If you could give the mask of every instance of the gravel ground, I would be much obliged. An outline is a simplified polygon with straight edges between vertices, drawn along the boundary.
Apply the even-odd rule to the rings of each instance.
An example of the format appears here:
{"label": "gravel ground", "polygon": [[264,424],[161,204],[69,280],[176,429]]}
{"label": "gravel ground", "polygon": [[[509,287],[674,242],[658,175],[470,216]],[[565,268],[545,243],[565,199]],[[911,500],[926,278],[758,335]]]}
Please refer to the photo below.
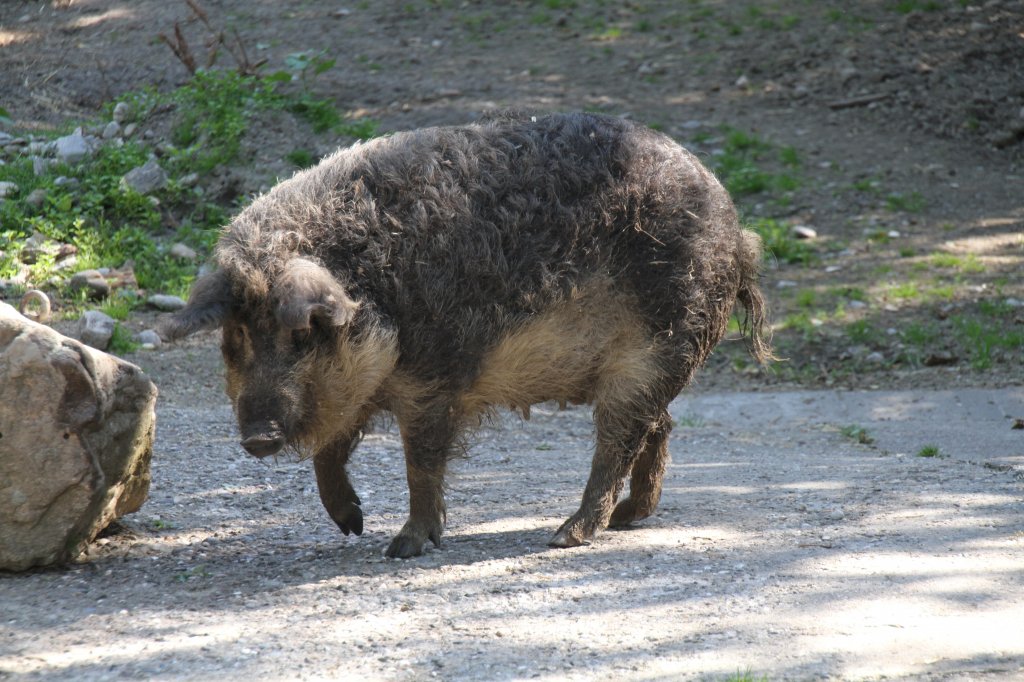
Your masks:
{"label": "gravel ground", "polygon": [[[535,409],[529,423],[512,417],[480,431],[467,458],[456,462],[450,482],[448,527],[442,548],[412,560],[385,560],[382,550],[404,520],[406,498],[400,443],[389,427],[367,436],[351,468],[367,518],[363,537],[342,537],[321,508],[309,463],[255,461],[237,446],[236,426],[216,381],[193,382],[218,363],[212,342],[137,357],[162,387],[150,501],[72,566],[0,577],[0,679],[455,679],[721,679],[746,669],[773,679],[1019,679],[1023,675],[1024,519],[1021,509],[1024,433],[1010,427],[1024,412],[1024,389],[968,389],[959,391],[731,393],[682,398],[674,403],[673,457],[658,513],[632,530],[602,533],[590,547],[550,550],[545,541],[577,504],[589,465],[591,425],[587,410]],[[857,443],[839,431],[850,423],[867,429],[875,443]],[[939,446],[938,457],[915,456],[925,443]]]}

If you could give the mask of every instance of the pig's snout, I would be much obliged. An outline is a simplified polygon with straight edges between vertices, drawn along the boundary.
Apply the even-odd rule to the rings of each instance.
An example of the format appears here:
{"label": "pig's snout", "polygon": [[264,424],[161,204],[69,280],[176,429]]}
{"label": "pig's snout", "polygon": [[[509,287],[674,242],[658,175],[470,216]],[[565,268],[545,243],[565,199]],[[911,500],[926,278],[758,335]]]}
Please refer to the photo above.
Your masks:
{"label": "pig's snout", "polygon": [[263,431],[247,437],[241,441],[241,445],[252,455],[259,458],[262,458],[276,454],[282,450],[286,441],[284,434],[275,429]]}

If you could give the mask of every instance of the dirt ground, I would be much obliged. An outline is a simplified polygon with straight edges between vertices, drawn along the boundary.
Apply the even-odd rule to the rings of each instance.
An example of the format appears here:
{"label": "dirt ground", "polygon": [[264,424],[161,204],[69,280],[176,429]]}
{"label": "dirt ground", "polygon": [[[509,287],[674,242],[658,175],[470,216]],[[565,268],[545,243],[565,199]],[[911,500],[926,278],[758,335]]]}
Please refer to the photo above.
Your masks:
{"label": "dirt ground", "polygon": [[[71,567],[0,576],[0,679],[690,679],[718,679],[747,670],[776,679],[1019,679],[1024,676],[1024,518],[1021,513],[1024,432],[1009,427],[1024,414],[1024,362],[1019,347],[993,351],[991,365],[905,362],[909,327],[933,330],[921,353],[964,352],[947,320],[998,304],[984,324],[1008,335],[1024,325],[1024,285],[1024,2],[736,2],[690,1],[350,2],[208,0],[202,4],[274,71],[291,52],[322,49],[338,63],[314,82],[352,117],[373,117],[384,131],[472,120],[486,109],[600,110],[656,124],[712,163],[722,149],[722,125],[746,131],[800,156],[799,181],[782,202],[751,196],[739,201],[744,212],[814,227],[820,259],[809,265],[775,264],[764,280],[779,320],[800,311],[797,292],[863,289],[872,303],[856,318],[826,319],[814,335],[779,327],[779,347],[798,371],[754,375],[743,368],[731,343],[713,358],[691,395],[674,403],[673,463],[658,514],[632,531],[603,533],[589,548],[547,550],[547,537],[577,505],[589,459],[591,427],[586,411],[535,410],[533,419],[484,430],[452,480],[443,548],[411,561],[386,561],[381,552],[402,521],[406,502],[399,443],[387,429],[366,438],[352,471],[368,517],[362,538],[342,538],[320,507],[308,464],[254,462],[239,449],[213,338],[133,357],[161,387],[151,500]],[[150,85],[165,89],[184,82],[188,73],[155,36],[179,22],[195,46],[203,34],[183,3],[148,0],[0,2],[0,104],[20,128],[46,130],[89,116],[121,93]],[[247,143],[246,162],[218,180],[245,195],[292,171],[281,157],[300,146],[321,154],[349,140],[324,138],[266,120]],[[886,292],[922,271],[935,251],[976,258],[977,272],[936,274],[934,284],[953,287],[948,298],[897,298]],[[885,361],[859,361],[843,324],[862,318],[880,333],[865,344]],[[850,425],[868,429],[875,442],[859,443],[840,432]],[[917,457],[925,445],[938,445],[938,457]]]}
{"label": "dirt ground", "polygon": [[[1024,390],[718,392],[683,398],[673,404],[672,458],[659,511],[632,530],[601,533],[589,547],[550,550],[545,542],[578,503],[590,459],[592,425],[587,411],[536,407],[529,423],[513,417],[478,434],[467,458],[456,462],[449,480],[447,531],[441,547],[413,560],[385,560],[382,551],[403,522],[407,499],[399,438],[386,427],[366,437],[350,469],[367,517],[363,536],[342,537],[321,507],[309,463],[256,461],[238,447],[235,423],[214,376],[219,353],[209,338],[188,346],[134,357],[162,387],[151,499],[72,566],[0,577],[0,678],[56,680],[156,679],[581,680],[725,679],[748,670],[772,680],[848,679],[1013,680],[1024,676],[1020,615],[1024,609],[1024,518],[1021,513],[1024,443],[1012,420],[1024,414]],[[863,444],[841,433],[851,423],[867,430],[874,442]],[[916,456],[928,443],[940,446],[937,457]]]}

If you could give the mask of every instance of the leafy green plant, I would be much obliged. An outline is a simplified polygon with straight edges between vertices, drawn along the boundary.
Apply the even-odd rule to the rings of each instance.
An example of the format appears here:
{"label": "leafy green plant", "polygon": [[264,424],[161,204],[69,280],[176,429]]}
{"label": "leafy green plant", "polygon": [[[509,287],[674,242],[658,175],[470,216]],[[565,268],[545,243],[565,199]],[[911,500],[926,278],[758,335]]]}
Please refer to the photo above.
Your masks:
{"label": "leafy green plant", "polygon": [[808,264],[815,260],[816,254],[806,241],[796,239],[792,236],[790,226],[782,222],[768,218],[758,218],[747,225],[762,237],[766,257],[774,258],[782,262],[794,264]]}
{"label": "leafy green plant", "polygon": [[845,437],[850,439],[858,443],[868,445],[874,443],[874,439],[866,429],[857,425],[848,425],[840,429],[840,433]]}
{"label": "leafy green plant", "polygon": [[914,191],[909,194],[891,193],[886,197],[886,207],[892,211],[901,211],[917,213],[921,212],[925,206],[925,202],[923,196],[918,192]]}
{"label": "leafy green plant", "polygon": [[286,159],[299,168],[306,168],[314,165],[316,161],[313,155],[310,151],[303,149],[297,149],[286,154]]}
{"label": "leafy green plant", "polygon": [[866,320],[862,319],[851,322],[845,326],[845,330],[846,334],[853,342],[861,344],[867,344],[877,338],[878,333],[874,326]]}
{"label": "leafy green plant", "polygon": [[924,446],[917,452],[917,456],[920,457],[930,458],[940,456],[941,452],[939,447],[935,445],[930,444]]}
{"label": "leafy green plant", "polygon": [[132,352],[138,349],[139,345],[132,339],[132,335],[129,329],[128,329],[120,323],[116,323],[113,330],[113,334],[108,347],[108,351],[116,355],[124,355]]}

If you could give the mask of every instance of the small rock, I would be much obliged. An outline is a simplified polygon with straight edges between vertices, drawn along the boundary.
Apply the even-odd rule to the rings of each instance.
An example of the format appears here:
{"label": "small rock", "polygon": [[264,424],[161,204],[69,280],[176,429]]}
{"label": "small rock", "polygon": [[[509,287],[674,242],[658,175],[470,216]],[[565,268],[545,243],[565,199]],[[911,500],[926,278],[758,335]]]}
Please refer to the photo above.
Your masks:
{"label": "small rock", "polygon": [[132,189],[141,194],[148,194],[161,188],[167,184],[168,178],[166,173],[155,159],[151,159],[144,165],[134,168],[124,175],[121,181],[122,186]]}
{"label": "small rock", "polygon": [[32,156],[33,172],[35,176],[40,176],[45,174],[49,168],[52,162],[50,159],[38,156]]}
{"label": "small rock", "polygon": [[15,194],[20,190],[16,183],[8,181],[0,181],[0,198],[4,198]]}
{"label": "small rock", "polygon": [[138,128],[137,124],[134,123],[130,123],[124,126],[123,135],[126,139],[132,137]]}
{"label": "small rock", "polygon": [[156,331],[151,329],[147,329],[134,335],[133,340],[140,344],[142,348],[149,350],[159,348],[162,344],[162,339]]}
{"label": "small rock", "polygon": [[895,239],[900,237],[901,233],[897,230],[891,230],[886,233],[889,238]]}
{"label": "small rock", "polygon": [[131,111],[130,105],[125,102],[118,102],[113,109],[112,116],[113,121],[119,124],[122,124],[129,118]]}
{"label": "small rock", "polygon": [[842,270],[842,266],[838,265],[830,265],[825,268],[825,272],[828,273],[834,273],[839,271]]}
{"label": "small rock", "polygon": [[875,364],[880,364],[885,362],[885,356],[880,352],[876,351],[869,354],[865,357],[865,361]]}
{"label": "small rock", "polygon": [[793,236],[798,239],[807,240],[814,239],[818,236],[816,230],[806,225],[795,225],[791,231]]}
{"label": "small rock", "polygon": [[863,309],[869,306],[866,302],[858,300],[851,300],[847,302],[846,306],[851,309]]}
{"label": "small rock", "polygon": [[110,121],[104,128],[102,132],[102,139],[109,140],[115,138],[121,133],[121,125],[116,121]]}
{"label": "small rock", "polygon": [[1019,307],[1024,306],[1024,301],[1014,298],[1010,297],[1010,298],[1005,299],[1004,303],[1008,306],[1013,307]]}
{"label": "small rock", "polygon": [[37,209],[41,207],[45,202],[47,195],[46,189],[38,188],[31,192],[25,200],[26,204]]}
{"label": "small rock", "polygon": [[[837,508],[829,511],[828,518],[831,520],[837,521],[845,519],[845,512],[841,508]],[[827,539],[823,537],[823,540]]]}
{"label": "small rock", "polygon": [[741,75],[734,83],[735,87],[742,89],[749,87],[750,83],[749,78],[745,75]]}
{"label": "small rock", "polygon": [[199,181],[199,174],[195,172],[186,174],[179,179],[179,184],[181,187],[188,188],[195,186]]}
{"label": "small rock", "polygon": [[191,261],[195,261],[198,257],[197,253],[192,249],[186,245],[181,243],[175,243],[171,248],[169,252],[170,256],[179,260]]}
{"label": "small rock", "polygon": [[75,245],[64,243],[60,243],[59,242],[55,256],[56,261],[63,261],[77,255],[77,248]]}
{"label": "small rock", "polygon": [[346,8],[340,8],[333,11],[331,15],[337,18],[347,17],[351,14],[351,10]]}
{"label": "small rock", "polygon": [[75,132],[70,135],[59,138],[55,141],[55,149],[56,155],[60,161],[69,164],[75,164],[85,159],[91,152],[89,145],[82,133],[82,129],[78,128]]}
{"label": "small rock", "polygon": [[775,287],[781,289],[786,288],[792,288],[798,286],[797,282],[789,280],[778,280]]}
{"label": "small rock", "polygon": [[939,351],[930,354],[924,359],[923,364],[926,366],[944,366],[956,364],[959,358],[949,351]]}
{"label": "small rock", "polygon": [[71,178],[64,176],[58,176],[54,181],[54,185],[61,187],[65,186],[72,187],[77,187],[81,182],[76,178]]}
{"label": "small rock", "polygon": [[186,303],[184,300],[176,296],[160,294],[156,294],[151,296],[147,299],[147,303],[161,311],[170,312],[176,311],[185,307]]}
{"label": "small rock", "polygon": [[89,346],[102,351],[106,351],[112,337],[116,323],[114,319],[99,310],[92,310],[86,312],[79,321],[78,334],[79,340]]}
{"label": "small rock", "polygon": [[111,287],[102,273],[97,270],[85,270],[74,274],[68,282],[70,287],[75,290],[85,289],[90,299],[101,299],[107,297],[111,291]]}

